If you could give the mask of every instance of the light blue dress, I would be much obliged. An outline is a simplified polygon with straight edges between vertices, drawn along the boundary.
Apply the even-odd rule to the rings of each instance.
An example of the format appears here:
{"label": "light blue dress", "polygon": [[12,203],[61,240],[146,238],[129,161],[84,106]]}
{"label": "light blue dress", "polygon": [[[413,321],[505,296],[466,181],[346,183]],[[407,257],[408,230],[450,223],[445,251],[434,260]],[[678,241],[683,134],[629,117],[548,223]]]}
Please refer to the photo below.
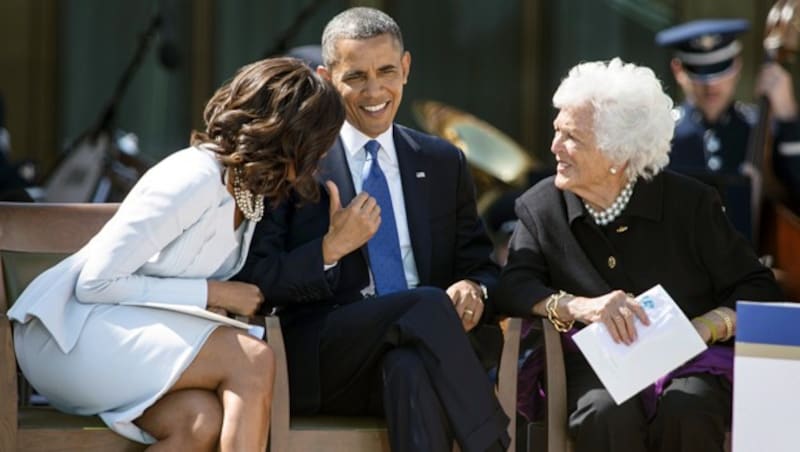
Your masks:
{"label": "light blue dress", "polygon": [[137,304],[149,302],[206,307],[208,279],[227,280],[243,266],[255,224],[245,221],[237,232],[233,230],[234,202],[224,186],[221,166],[209,151],[191,148],[174,153],[145,174],[108,223],[84,248],[41,275],[26,289],[8,313],[14,321],[15,349],[21,370],[31,384],[57,408],[68,413],[91,415],[98,414],[112,430],[135,441],[151,444],[155,440],[132,422],[168,390],[192,361],[218,323],[210,320],[168,310],[144,307]]}

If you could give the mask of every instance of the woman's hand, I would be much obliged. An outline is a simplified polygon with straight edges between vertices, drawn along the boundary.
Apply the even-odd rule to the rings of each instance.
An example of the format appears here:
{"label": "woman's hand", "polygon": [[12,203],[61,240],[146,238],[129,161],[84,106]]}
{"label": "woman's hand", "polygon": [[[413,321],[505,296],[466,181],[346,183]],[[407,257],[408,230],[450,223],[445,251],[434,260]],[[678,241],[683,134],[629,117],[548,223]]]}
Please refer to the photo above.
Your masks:
{"label": "woman's hand", "polygon": [[208,306],[206,310],[213,313],[224,316],[228,317],[228,312],[224,309],[220,307]]}
{"label": "woman's hand", "polygon": [[210,308],[220,308],[231,313],[248,316],[255,314],[259,307],[264,302],[264,297],[257,285],[236,281],[222,281],[208,280],[208,287],[207,306]]}
{"label": "woman's hand", "polygon": [[606,326],[615,343],[621,342],[629,345],[635,341],[637,337],[634,321],[634,316],[638,318],[645,326],[650,324],[649,318],[642,307],[637,303],[635,299],[619,289],[595,298],[575,297],[568,301],[566,306],[569,316],[580,322],[587,324],[601,322]]}

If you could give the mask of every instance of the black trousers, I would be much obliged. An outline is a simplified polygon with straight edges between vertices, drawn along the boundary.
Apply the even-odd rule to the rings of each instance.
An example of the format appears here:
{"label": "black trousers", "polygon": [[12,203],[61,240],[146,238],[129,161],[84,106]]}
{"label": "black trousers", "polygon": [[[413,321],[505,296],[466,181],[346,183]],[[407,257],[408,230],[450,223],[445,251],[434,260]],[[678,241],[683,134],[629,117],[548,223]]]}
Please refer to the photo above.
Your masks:
{"label": "black trousers", "polygon": [[641,399],[636,396],[617,406],[581,353],[565,353],[570,434],[575,442],[575,451],[675,452],[722,452],[726,430],[730,426],[731,406],[731,387],[724,378],[708,374],[696,374],[674,379],[667,387],[658,402],[655,418],[651,420],[646,419]]}
{"label": "black trousers", "polygon": [[321,412],[326,414],[349,415],[386,415],[392,451],[451,451],[454,437],[465,452],[505,449],[509,440],[506,429],[509,420],[499,405],[488,377],[471,347],[449,298],[443,290],[434,288],[419,288],[364,300],[340,307],[327,316],[321,335],[320,354]]}

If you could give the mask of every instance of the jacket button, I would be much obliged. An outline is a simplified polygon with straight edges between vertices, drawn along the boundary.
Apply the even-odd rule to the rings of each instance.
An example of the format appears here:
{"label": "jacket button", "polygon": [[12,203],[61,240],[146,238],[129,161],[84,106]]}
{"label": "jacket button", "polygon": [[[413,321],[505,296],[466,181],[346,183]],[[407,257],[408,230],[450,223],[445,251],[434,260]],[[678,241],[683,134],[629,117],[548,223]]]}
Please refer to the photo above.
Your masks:
{"label": "jacket button", "polygon": [[616,263],[616,258],[613,256],[609,256],[607,262],[608,266],[610,269],[614,269],[616,267],[617,261]]}

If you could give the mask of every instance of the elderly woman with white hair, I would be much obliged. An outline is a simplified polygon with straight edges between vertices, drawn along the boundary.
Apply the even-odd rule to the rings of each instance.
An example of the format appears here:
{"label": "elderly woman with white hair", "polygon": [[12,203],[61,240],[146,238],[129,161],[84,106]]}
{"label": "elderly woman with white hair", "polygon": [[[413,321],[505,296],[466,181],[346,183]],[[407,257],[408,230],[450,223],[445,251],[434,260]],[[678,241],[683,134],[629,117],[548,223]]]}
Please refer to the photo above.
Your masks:
{"label": "elderly woman with white hair", "polygon": [[[499,309],[512,316],[544,316],[564,335],[570,434],[578,451],[721,451],[731,412],[732,344],[736,326],[735,301],[740,300],[777,300],[782,296],[770,271],[761,265],[747,241],[732,228],[714,189],[665,169],[674,126],[671,101],[650,69],[615,59],[609,62],[589,62],[573,67],[552,98],[558,112],[551,149],[557,161],[557,175],[538,183],[515,202],[519,221],[511,240],[510,253],[495,299]],[[648,316],[632,296],[660,283],[692,322],[698,333],[710,346],[708,350],[633,398],[617,406],[579,351],[569,346],[571,334],[581,326],[601,321],[616,342],[631,344],[638,338],[634,318],[648,326]]]}

